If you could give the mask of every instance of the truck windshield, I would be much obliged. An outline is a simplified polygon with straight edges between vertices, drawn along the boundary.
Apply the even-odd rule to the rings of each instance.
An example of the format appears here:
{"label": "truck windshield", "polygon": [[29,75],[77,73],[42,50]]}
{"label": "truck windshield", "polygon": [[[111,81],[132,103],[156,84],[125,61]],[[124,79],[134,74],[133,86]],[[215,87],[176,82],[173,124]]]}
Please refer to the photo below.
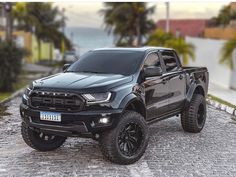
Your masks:
{"label": "truck windshield", "polygon": [[144,52],[140,51],[136,51],[116,50],[100,50],[96,51],[92,51],[88,52],[80,57],[80,59],[74,63],[68,68],[67,72],[85,72],[90,73],[109,74],[114,74],[129,75],[134,74],[137,70],[144,56]]}

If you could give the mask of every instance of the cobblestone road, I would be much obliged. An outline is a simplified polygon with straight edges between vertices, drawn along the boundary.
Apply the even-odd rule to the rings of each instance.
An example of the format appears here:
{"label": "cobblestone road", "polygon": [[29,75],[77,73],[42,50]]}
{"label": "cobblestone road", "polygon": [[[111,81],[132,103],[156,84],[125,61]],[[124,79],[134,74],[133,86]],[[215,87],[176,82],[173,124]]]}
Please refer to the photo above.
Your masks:
{"label": "cobblestone road", "polygon": [[184,133],[181,127],[179,118],[174,117],[157,123],[151,126],[150,130],[151,132],[150,142],[146,152],[142,159],[135,164],[126,166],[112,164],[104,159],[101,153],[97,142],[89,139],[69,138],[61,148],[53,152],[38,152],[28,147],[23,141],[20,134],[20,120],[18,106],[19,108],[20,98],[16,98],[9,103],[8,111],[13,115],[0,118],[0,176],[84,176],[141,176],[145,177],[160,176],[184,176],[189,177],[194,176],[217,176],[221,177],[228,176],[236,176],[236,125],[231,119],[230,115],[216,110],[212,107],[208,108],[208,116],[205,128],[201,133],[197,134]]}

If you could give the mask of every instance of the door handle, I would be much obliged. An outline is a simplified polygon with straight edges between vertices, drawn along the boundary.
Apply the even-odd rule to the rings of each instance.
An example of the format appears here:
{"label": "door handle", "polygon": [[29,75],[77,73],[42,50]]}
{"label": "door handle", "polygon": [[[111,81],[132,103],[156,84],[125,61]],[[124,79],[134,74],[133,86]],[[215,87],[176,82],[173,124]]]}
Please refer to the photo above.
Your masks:
{"label": "door handle", "polygon": [[183,75],[180,75],[179,78],[181,81],[183,79]]}
{"label": "door handle", "polygon": [[167,84],[165,83],[169,80],[167,79],[163,79],[161,83],[163,84]]}

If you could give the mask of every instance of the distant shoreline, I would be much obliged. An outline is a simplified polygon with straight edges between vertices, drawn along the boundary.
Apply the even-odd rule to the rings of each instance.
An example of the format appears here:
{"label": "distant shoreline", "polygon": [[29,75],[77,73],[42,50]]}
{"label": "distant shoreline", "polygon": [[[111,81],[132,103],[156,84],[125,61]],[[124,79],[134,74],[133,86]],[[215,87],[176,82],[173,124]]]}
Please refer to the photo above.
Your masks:
{"label": "distant shoreline", "polygon": [[73,45],[74,43],[78,48],[79,52],[78,50],[79,55],[80,55],[90,50],[95,48],[110,47],[114,46],[114,39],[113,35],[108,35],[108,34],[103,28],[83,27],[66,27],[65,30],[66,35],[69,39],[73,41]]}

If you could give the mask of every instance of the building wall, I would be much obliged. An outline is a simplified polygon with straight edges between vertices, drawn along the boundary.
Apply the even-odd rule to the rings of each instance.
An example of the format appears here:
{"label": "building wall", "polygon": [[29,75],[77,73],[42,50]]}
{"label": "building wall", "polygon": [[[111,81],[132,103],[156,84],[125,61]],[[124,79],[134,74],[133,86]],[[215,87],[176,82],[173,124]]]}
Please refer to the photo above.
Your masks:
{"label": "building wall", "polygon": [[[177,36],[185,37],[186,36],[198,37],[202,37],[204,32],[205,27],[206,28],[208,21],[209,20],[203,19],[170,19],[169,22],[170,28],[170,32],[176,35]],[[159,29],[165,30],[166,26],[166,19],[159,20],[156,25]]]}
{"label": "building wall", "polygon": [[35,63],[38,61],[38,48],[37,39],[35,35],[32,35],[32,51],[31,49],[32,55],[32,62]]}
{"label": "building wall", "polygon": [[228,40],[236,37],[236,29],[231,27],[222,28],[218,27],[213,27],[215,28],[205,28],[204,32],[204,36],[205,38],[220,39]]}
{"label": "building wall", "polygon": [[231,10],[236,10],[236,2],[231,2],[230,5]]}
{"label": "building wall", "polygon": [[[51,44],[51,43],[40,40],[41,46],[41,58],[39,58],[39,48],[36,36],[28,32],[22,31],[16,31],[12,33],[18,46],[24,48],[29,52],[29,57],[28,55],[25,59],[26,62],[31,63],[35,63],[41,60],[50,59],[54,59],[54,45]],[[4,31],[0,31],[0,37],[3,38],[4,38],[5,33]]]}
{"label": "building wall", "polygon": [[233,80],[231,80],[232,75],[232,71],[225,65],[219,63],[220,58],[221,54],[221,49],[225,41],[223,40],[207,39],[190,37],[186,37],[186,41],[193,44],[195,47],[195,52],[196,58],[194,62],[190,60],[189,62],[189,66],[203,66],[207,67],[209,72],[210,82],[219,85],[223,87],[229,88],[232,84]]}
{"label": "building wall", "polygon": [[[42,53],[42,59],[41,57],[42,60],[46,59],[50,59],[51,58],[52,59],[54,58],[53,54],[54,56],[54,54],[55,53],[50,51],[53,50],[54,51],[54,46],[50,44],[52,43],[46,42],[42,42],[41,40],[41,45],[42,49],[41,47]],[[52,58],[51,57],[52,54]]]}
{"label": "building wall", "polygon": [[34,63],[40,61],[40,60],[53,59],[55,58],[54,53],[54,45],[50,44],[52,43],[41,41],[43,40],[40,40],[41,50],[41,55],[40,53],[41,58],[39,60],[39,48],[37,39],[35,35],[33,35],[32,38],[32,60]]}

